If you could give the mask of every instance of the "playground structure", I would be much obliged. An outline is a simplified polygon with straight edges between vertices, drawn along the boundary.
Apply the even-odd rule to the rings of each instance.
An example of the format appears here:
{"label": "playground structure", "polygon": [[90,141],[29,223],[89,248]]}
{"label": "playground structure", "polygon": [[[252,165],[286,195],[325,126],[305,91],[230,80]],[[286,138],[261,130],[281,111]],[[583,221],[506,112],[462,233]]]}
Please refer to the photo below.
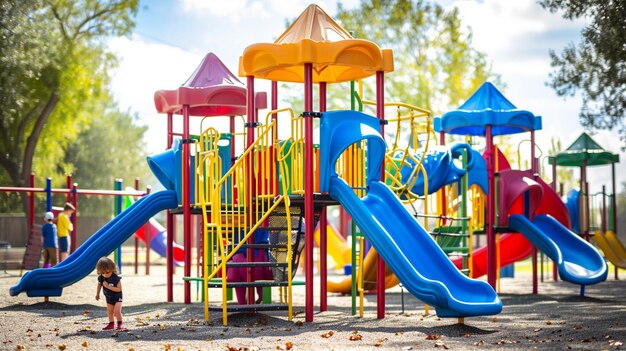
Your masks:
{"label": "playground structure", "polygon": [[[377,297],[377,317],[385,318],[385,288],[401,282],[409,292],[436,309],[438,316],[459,318],[500,313],[502,304],[495,290],[499,266],[527,257],[537,247],[548,254],[557,264],[561,277],[582,287],[605,280],[607,266],[594,248],[567,229],[569,218],[555,192],[537,176],[536,161],[529,171],[509,170],[506,160],[493,145],[493,136],[530,131],[533,146],[535,131],[541,129],[541,117],[517,108],[488,82],[460,107],[432,121],[431,112],[404,104],[384,102],[384,75],[393,71],[393,52],[367,40],[355,39],[318,7],[312,4],[274,43],[252,44],[240,58],[239,75],[246,78],[245,86],[212,54],[208,54],[186,83],[175,90],[162,90],[155,93],[156,110],[167,115],[167,151],[147,159],[151,170],[166,189],[140,198],[83,244],[70,258],[52,270],[32,270],[10,291],[13,296],[25,290],[29,296],[58,296],[64,287],[89,274],[98,258],[109,253],[158,212],[167,208],[167,232],[172,234],[174,215],[183,215],[184,249],[184,303],[191,303],[191,281],[202,281],[206,320],[210,310],[219,310],[226,325],[229,311],[287,310],[291,320],[293,276],[302,253],[305,259],[305,321],[313,321],[313,257],[314,229],[319,223],[320,269],[320,311],[327,311],[326,292],[335,288],[344,290],[349,284],[327,285],[327,206],[341,205],[375,248],[365,255],[363,241],[353,234],[353,247],[351,290],[365,291],[366,282],[374,281]],[[417,138],[402,150],[395,139],[389,149],[383,137],[386,123],[385,107],[410,109],[409,120],[424,118],[426,138]],[[375,101],[369,102],[350,88],[351,110],[326,111],[326,84],[358,81],[375,75]],[[485,161],[469,147],[453,147],[427,158],[431,134],[440,132],[440,144],[445,144],[445,134],[486,137]],[[278,82],[301,83],[304,87],[304,111],[297,116],[291,108],[278,108]],[[228,119],[229,131],[221,132],[211,125],[195,136],[190,132],[191,116]],[[203,234],[196,264],[203,271],[192,277],[192,216],[199,216]],[[174,242],[170,234],[166,241],[168,301],[173,301]],[[257,304],[254,298],[254,288],[279,288],[281,304]],[[263,119],[258,113],[267,107],[267,94],[255,91],[255,79],[271,80],[270,110]],[[481,226],[487,234],[487,246],[472,253],[471,232]],[[228,288],[248,289],[248,304],[228,304]],[[275,280],[254,281],[254,268],[271,267]],[[247,269],[247,281],[228,281],[228,269]],[[458,233],[453,231],[454,245],[442,244],[452,221],[460,221]],[[210,304],[208,288],[222,289],[220,306]],[[269,232],[268,242],[254,242],[254,234],[259,228]],[[269,262],[254,262],[255,250],[268,250]],[[419,200],[426,215],[419,221],[411,211]],[[374,116],[356,110],[356,103],[374,107]],[[313,84],[319,84],[318,111],[313,107]],[[233,262],[234,255],[245,252],[246,262]],[[182,115],[182,126],[176,130],[174,115]],[[461,158],[463,167],[454,167],[451,158]],[[462,253],[453,263],[446,253]],[[437,239],[431,237],[430,223],[434,222]],[[471,279],[487,273],[487,282]],[[314,145],[314,135],[319,135],[319,145]],[[320,119],[319,128],[314,128],[314,119]],[[456,267],[467,268],[469,277]],[[448,160],[448,168],[436,167]],[[428,209],[434,207],[436,213],[430,217]],[[535,273],[532,292],[537,292]],[[434,197],[437,206],[429,206]]]}
{"label": "playground structure", "polygon": [[[618,268],[626,268],[626,251],[623,244],[616,235],[617,231],[617,210],[616,203],[615,164],[619,162],[619,155],[606,151],[586,133],[582,133],[568,148],[547,160],[552,166],[553,179],[556,178],[556,173],[557,166],[568,167],[578,167],[580,171],[580,180],[578,189],[571,189],[567,195],[567,208],[572,220],[572,230],[587,239],[591,238],[602,251],[607,260],[615,265],[615,278],[618,279]],[[600,192],[593,194],[589,192],[589,184],[587,180],[587,166],[611,165],[611,177],[612,193],[607,193],[605,185]]]}

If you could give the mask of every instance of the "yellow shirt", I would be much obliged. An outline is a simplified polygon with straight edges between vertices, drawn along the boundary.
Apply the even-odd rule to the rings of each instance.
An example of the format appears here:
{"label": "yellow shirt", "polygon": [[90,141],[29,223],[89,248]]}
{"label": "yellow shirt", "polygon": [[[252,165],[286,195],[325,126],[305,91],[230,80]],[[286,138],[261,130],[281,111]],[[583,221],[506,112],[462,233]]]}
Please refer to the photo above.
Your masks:
{"label": "yellow shirt", "polygon": [[73,226],[67,215],[63,212],[61,212],[58,216],[57,223],[57,227],[58,237],[65,237],[69,235],[69,232],[73,230]]}

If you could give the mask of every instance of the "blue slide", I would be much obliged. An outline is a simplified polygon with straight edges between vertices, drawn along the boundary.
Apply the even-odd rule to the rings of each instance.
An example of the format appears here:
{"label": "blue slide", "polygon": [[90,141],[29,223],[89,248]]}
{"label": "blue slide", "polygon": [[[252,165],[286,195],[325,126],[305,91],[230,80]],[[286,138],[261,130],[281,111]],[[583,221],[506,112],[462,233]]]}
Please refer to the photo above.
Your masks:
{"label": "blue slide", "polygon": [[514,214],[509,217],[509,227],[521,233],[539,249],[557,264],[560,277],[565,281],[580,285],[589,285],[601,282],[606,279],[608,272],[607,266],[604,260],[597,250],[590,244],[571,231],[550,215],[537,215],[532,222],[527,218],[521,215]]}
{"label": "blue slide", "polygon": [[[469,278],[458,270],[428,233],[408,211],[397,197],[380,179],[382,164],[385,155],[386,145],[380,133],[380,121],[373,117],[356,111],[334,111],[322,113],[320,144],[321,159],[320,186],[323,191],[329,191],[331,197],[339,201],[373,245],[387,264],[409,292],[426,303],[435,307],[438,317],[460,317],[499,314],[502,309],[502,303],[495,291],[486,282]],[[349,145],[367,139],[367,166],[368,180],[367,195],[360,199],[351,187],[342,179],[338,177],[334,166],[339,156]]]}
{"label": "blue slide", "polygon": [[131,236],[154,215],[162,210],[176,208],[178,205],[176,192],[172,190],[166,190],[151,194],[139,200],[117,216],[95,233],[63,262],[51,268],[37,269],[27,272],[17,284],[10,288],[10,295],[15,296],[25,291],[29,297],[50,296],[61,296],[63,287],[69,286],[85,277],[93,271],[99,258],[108,255]]}

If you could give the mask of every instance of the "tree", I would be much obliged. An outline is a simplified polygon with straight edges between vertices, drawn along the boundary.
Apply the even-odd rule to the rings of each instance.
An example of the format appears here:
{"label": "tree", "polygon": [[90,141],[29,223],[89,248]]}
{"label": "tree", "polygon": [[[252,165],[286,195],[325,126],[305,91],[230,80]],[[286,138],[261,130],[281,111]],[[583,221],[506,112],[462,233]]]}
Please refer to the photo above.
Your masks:
{"label": "tree", "polygon": [[355,37],[370,40],[385,48],[392,48],[394,52],[395,70],[386,80],[386,99],[408,103],[440,113],[457,107],[466,99],[486,80],[499,80],[499,77],[492,72],[485,55],[471,47],[472,37],[471,30],[463,27],[456,7],[447,12],[439,5],[426,1],[396,0],[392,1],[372,0],[361,0],[360,7],[350,10],[338,4],[337,18],[345,29],[353,32]]}
{"label": "tree", "polygon": [[[87,129],[81,132],[75,141],[69,144],[63,162],[71,167],[69,171],[73,174],[73,180],[84,187],[99,189],[113,189],[114,178],[122,178],[125,186],[134,186],[134,180],[138,175],[145,184],[145,177],[150,174],[146,161],[146,145],[143,137],[148,127],[135,125],[136,118],[128,112],[120,111],[109,102],[109,106],[99,107],[101,117],[94,120]],[[80,211],[92,215],[108,216],[112,213],[112,197],[90,197],[81,199]]]}
{"label": "tree", "polygon": [[[132,18],[137,10],[138,0],[79,0],[70,2],[63,0],[5,0],[0,5],[0,105],[4,107],[0,111],[2,127],[0,131],[0,179],[7,180],[15,186],[25,186],[36,163],[41,170],[47,170],[58,165],[64,154],[64,149],[95,116],[92,112],[94,107],[110,97],[102,94],[108,83],[108,70],[114,63],[114,59],[106,50],[104,39],[129,33],[134,25]],[[23,206],[26,211],[26,198],[22,197]]]}
{"label": "tree", "polygon": [[562,10],[562,16],[567,19],[586,17],[592,22],[581,31],[582,39],[579,44],[569,43],[560,55],[550,50],[551,64],[555,71],[551,73],[548,85],[554,89],[559,96],[574,96],[577,91],[581,93],[583,105],[579,115],[581,124],[587,128],[608,129],[619,128],[622,141],[626,141],[626,128],[623,121],[626,109],[626,27],[624,20],[626,13],[626,1],[622,0],[540,0],[539,4],[553,13]]}

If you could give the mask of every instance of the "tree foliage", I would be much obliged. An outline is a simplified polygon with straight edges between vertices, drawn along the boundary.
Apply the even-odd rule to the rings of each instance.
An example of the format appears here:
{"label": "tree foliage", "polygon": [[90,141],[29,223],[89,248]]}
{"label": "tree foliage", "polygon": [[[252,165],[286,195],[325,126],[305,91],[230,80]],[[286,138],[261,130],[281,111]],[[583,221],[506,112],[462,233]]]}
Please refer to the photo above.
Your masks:
{"label": "tree foliage", "polygon": [[16,186],[26,186],[30,173],[35,169],[51,176],[62,174],[68,170],[68,166],[62,162],[67,145],[97,116],[97,106],[104,104],[111,98],[107,93],[108,71],[116,60],[106,51],[105,38],[129,33],[134,25],[133,17],[137,10],[138,0],[5,0],[0,5],[0,98],[0,103],[3,107],[0,111],[0,179]]}
{"label": "tree foliage", "polygon": [[499,80],[498,76],[493,73],[485,55],[472,47],[472,31],[463,26],[457,8],[446,11],[439,5],[426,1],[396,0],[392,1],[372,0],[361,0],[360,6],[353,9],[346,9],[339,3],[337,18],[344,28],[352,32],[355,37],[373,41],[383,48],[392,48],[394,52],[395,70],[386,80],[387,99],[404,102],[428,109],[437,114],[456,107],[483,83],[488,80]]}
{"label": "tree foliage", "polygon": [[553,88],[559,96],[572,96],[578,92],[582,95],[583,105],[579,115],[581,123],[586,128],[608,129],[619,128],[622,139],[626,141],[626,129],[624,123],[626,108],[626,1],[622,0],[539,0],[540,5],[552,12],[562,11],[563,18],[570,19],[585,17],[590,19],[591,23],[582,30],[582,38],[580,44],[569,43],[560,55],[550,50],[551,64],[555,70],[550,76],[549,86]]}
{"label": "tree foliage", "polygon": [[[76,141],[69,144],[63,162],[69,169],[73,175],[73,181],[78,183],[79,187],[87,187],[95,189],[113,189],[115,178],[123,179],[123,185],[133,187],[135,177],[142,177],[150,173],[146,161],[146,146],[143,138],[148,126],[138,126],[135,122],[136,118],[128,112],[120,111],[114,106],[105,106],[98,109],[101,117],[94,120],[87,129],[78,134]],[[113,199],[110,195],[106,197],[83,197],[79,205],[81,212],[91,215],[100,215],[104,216],[112,214],[112,207]],[[141,186],[145,185],[144,178]]]}

